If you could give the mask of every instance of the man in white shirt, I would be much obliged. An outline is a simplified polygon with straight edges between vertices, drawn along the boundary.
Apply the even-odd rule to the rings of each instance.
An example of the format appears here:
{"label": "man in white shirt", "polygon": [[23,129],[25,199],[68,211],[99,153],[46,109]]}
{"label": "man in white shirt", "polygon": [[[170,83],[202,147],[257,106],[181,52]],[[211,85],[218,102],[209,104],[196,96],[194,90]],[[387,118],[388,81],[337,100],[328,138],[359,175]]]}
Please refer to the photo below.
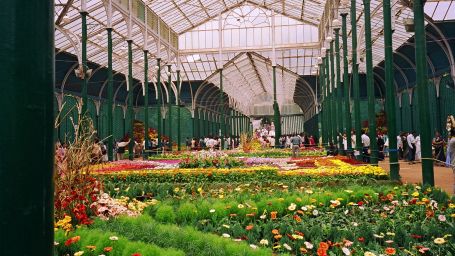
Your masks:
{"label": "man in white shirt", "polygon": [[415,160],[416,147],[415,142],[416,144],[415,135],[416,134],[414,131],[410,133],[409,134],[406,139],[407,140],[408,148],[408,161],[411,163],[413,163]]}
{"label": "man in white shirt", "polygon": [[370,156],[369,152],[370,144],[370,139],[366,133],[364,132],[366,131],[362,131],[361,140],[362,144],[363,160],[364,162],[369,163],[370,161]]}

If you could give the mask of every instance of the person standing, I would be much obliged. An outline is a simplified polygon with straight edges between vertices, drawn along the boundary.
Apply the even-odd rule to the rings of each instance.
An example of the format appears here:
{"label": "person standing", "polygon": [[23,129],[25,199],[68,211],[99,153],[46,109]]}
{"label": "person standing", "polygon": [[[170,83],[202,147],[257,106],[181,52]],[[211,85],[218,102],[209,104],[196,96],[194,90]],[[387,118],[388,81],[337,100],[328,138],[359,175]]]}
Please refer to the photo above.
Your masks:
{"label": "person standing", "polygon": [[420,161],[421,159],[421,148],[420,135],[417,135],[415,139],[415,159],[416,161]]}
{"label": "person standing", "polygon": [[365,163],[369,163],[370,161],[370,156],[369,152],[370,146],[370,139],[364,130],[362,130],[361,140],[362,146],[362,150],[363,160]]}
{"label": "person standing", "polygon": [[294,136],[290,138],[290,142],[292,150],[292,154],[293,158],[296,158],[298,155],[300,147],[301,141],[300,137],[296,135],[294,135]]}
{"label": "person standing", "polygon": [[385,157],[384,150],[385,146],[385,142],[382,134],[378,134],[377,137],[378,153],[378,159],[379,161],[383,161]]}
{"label": "person standing", "polygon": [[433,139],[432,144],[435,150],[435,159],[437,159],[436,165],[444,165],[446,158],[444,151],[444,144],[445,144],[444,140],[441,135],[438,131],[435,132],[435,136]]}
{"label": "person standing", "polygon": [[416,141],[414,136],[415,132],[412,132],[408,134],[406,138],[408,149],[408,153],[407,158],[411,165],[412,164],[413,164],[415,160],[416,145],[415,147],[415,145]]}
{"label": "person standing", "polygon": [[356,146],[356,133],[353,129],[353,131],[351,131],[351,148],[355,150]]}
{"label": "person standing", "polygon": [[398,135],[397,136],[397,147],[400,161],[401,160],[403,159],[403,143],[401,133]]}

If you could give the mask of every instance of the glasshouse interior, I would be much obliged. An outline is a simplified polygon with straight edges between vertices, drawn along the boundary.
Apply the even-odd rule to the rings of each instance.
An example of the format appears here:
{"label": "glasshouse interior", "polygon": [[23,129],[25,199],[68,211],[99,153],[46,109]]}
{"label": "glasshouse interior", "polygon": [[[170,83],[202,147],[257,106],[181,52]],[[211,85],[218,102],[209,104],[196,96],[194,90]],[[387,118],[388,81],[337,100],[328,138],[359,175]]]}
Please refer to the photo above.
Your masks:
{"label": "glasshouse interior", "polygon": [[62,0],[21,1],[3,0],[0,9],[0,107],[1,154],[0,161],[0,255],[131,256],[315,255],[319,256],[350,255],[372,256],[395,255],[455,256],[455,0]]}

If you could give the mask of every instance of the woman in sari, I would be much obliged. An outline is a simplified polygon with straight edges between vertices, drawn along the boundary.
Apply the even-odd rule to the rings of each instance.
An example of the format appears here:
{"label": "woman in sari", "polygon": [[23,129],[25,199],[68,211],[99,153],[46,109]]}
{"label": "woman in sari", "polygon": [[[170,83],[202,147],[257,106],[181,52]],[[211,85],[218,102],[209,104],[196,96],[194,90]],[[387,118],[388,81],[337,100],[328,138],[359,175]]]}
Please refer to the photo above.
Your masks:
{"label": "woman in sari", "polygon": [[439,132],[435,132],[435,136],[433,139],[432,144],[435,150],[435,155],[434,157],[440,162],[436,162],[437,165],[444,165],[446,159],[444,151],[444,144],[445,144],[444,140]]}

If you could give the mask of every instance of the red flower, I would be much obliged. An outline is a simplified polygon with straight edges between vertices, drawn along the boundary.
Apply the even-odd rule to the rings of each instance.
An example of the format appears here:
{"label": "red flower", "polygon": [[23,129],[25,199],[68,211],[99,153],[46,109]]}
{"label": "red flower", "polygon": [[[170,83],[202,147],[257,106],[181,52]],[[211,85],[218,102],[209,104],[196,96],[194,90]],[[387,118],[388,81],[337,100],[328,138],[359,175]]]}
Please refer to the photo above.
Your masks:
{"label": "red flower", "polygon": [[363,243],[365,240],[365,238],[363,237],[359,237],[358,240],[359,242]]}
{"label": "red flower", "polygon": [[69,246],[74,243],[76,243],[80,240],[80,236],[77,236],[69,238],[65,243],[65,246]]}
{"label": "red flower", "polygon": [[102,250],[105,252],[109,252],[113,250],[113,247],[106,247]]}
{"label": "red flower", "polygon": [[143,256],[139,253],[134,253],[130,256]]}
{"label": "red flower", "polygon": [[364,204],[363,201],[359,201],[358,203],[357,201],[358,206],[362,206]]}

